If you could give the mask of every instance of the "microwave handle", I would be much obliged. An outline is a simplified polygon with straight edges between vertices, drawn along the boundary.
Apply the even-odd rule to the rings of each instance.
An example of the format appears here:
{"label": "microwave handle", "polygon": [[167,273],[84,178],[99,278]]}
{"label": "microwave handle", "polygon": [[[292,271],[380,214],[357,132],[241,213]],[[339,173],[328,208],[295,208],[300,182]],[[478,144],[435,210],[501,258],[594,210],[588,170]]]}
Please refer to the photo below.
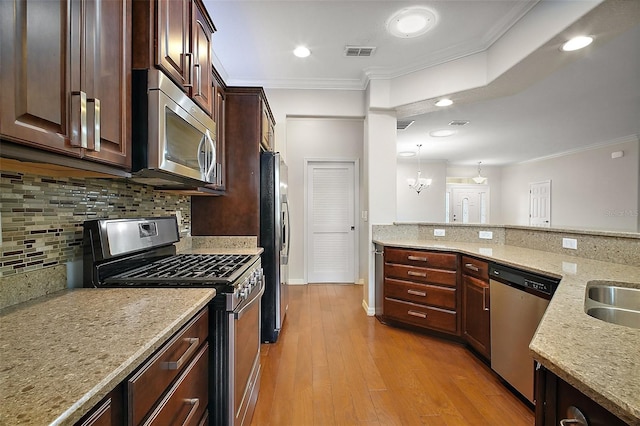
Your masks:
{"label": "microwave handle", "polygon": [[208,180],[211,176],[215,176],[217,156],[215,143],[212,138],[208,129],[207,128],[205,136],[209,144],[212,153],[211,158],[211,162],[207,165],[206,170],[206,176]]}

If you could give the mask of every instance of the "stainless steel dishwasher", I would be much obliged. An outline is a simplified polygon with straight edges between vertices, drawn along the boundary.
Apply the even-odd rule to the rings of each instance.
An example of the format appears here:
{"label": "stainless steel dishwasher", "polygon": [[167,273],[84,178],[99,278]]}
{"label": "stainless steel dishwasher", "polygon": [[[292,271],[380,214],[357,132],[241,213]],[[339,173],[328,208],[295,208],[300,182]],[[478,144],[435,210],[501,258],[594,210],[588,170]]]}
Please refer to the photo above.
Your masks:
{"label": "stainless steel dishwasher", "polygon": [[529,352],[529,345],[540,321],[558,284],[559,280],[500,265],[492,264],[489,269],[491,308],[490,314],[491,344],[491,368],[530,402],[534,403],[534,362]]}

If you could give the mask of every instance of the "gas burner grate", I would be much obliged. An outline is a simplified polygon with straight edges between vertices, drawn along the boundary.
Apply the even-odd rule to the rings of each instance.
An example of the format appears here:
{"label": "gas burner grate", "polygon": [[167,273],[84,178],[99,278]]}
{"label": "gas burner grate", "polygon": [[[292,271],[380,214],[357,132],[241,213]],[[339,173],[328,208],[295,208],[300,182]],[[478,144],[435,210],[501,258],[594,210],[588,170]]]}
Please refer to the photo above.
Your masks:
{"label": "gas burner grate", "polygon": [[232,282],[245,268],[252,261],[253,255],[207,254],[180,254],[161,259],[146,265],[114,275],[106,279],[105,282],[132,285],[142,283],[201,283]]}

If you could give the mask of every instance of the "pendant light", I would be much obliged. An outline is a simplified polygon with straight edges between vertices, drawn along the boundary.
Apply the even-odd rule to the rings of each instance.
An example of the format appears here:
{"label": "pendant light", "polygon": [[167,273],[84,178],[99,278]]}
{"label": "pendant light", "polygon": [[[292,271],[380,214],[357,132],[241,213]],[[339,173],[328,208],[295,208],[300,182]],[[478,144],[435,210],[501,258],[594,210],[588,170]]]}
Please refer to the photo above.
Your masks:
{"label": "pendant light", "polygon": [[418,150],[418,163],[417,178],[407,178],[407,182],[410,188],[414,189],[418,194],[424,189],[430,186],[432,182],[432,179],[421,178],[421,173],[420,151],[422,144],[417,144]]}
{"label": "pendant light", "polygon": [[478,162],[478,176],[472,178],[475,183],[478,184],[482,184],[486,182],[487,178],[481,176],[481,166],[480,168],[481,162]]}

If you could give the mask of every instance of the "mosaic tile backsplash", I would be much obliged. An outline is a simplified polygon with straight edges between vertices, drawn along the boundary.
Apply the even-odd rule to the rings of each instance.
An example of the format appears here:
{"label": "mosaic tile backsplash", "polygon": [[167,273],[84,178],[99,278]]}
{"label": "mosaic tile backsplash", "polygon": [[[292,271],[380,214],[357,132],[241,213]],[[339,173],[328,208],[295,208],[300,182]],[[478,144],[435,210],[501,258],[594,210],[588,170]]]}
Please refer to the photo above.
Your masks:
{"label": "mosaic tile backsplash", "polygon": [[82,224],[84,220],[100,218],[119,218],[153,216],[165,216],[180,211],[182,218],[181,234],[190,229],[191,218],[190,197],[157,191],[150,187],[123,180],[90,178],[53,178],[10,172],[0,172],[0,208],[2,233],[0,277],[7,277],[16,274],[63,264],[82,258]]}

